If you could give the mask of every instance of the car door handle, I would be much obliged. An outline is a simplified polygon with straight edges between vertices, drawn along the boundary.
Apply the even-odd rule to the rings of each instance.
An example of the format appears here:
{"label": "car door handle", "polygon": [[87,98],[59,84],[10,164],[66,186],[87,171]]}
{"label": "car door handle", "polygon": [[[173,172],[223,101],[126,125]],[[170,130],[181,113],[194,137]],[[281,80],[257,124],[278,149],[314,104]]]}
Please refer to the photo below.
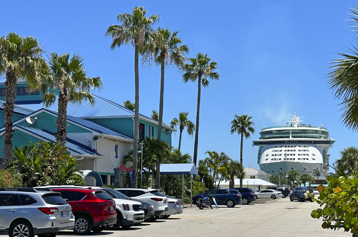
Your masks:
{"label": "car door handle", "polygon": [[18,210],[14,209],[10,209],[9,212],[12,212],[10,213],[15,212]]}

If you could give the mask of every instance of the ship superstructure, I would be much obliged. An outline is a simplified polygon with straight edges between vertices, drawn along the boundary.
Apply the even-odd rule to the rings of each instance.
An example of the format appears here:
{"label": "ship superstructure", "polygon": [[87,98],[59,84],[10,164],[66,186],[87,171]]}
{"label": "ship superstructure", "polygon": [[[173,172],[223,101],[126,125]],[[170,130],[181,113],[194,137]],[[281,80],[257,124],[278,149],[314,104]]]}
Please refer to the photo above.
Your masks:
{"label": "ship superstructure", "polygon": [[327,129],[322,126],[314,126],[302,124],[295,112],[290,122],[288,122],[286,126],[282,126],[262,128],[259,140],[254,140],[253,145],[258,146],[258,162],[261,169],[262,170],[269,174],[286,173],[290,170],[298,170],[302,174],[307,174],[315,178],[324,178],[327,174],[329,166],[329,155],[328,150],[336,140],[330,138]]}

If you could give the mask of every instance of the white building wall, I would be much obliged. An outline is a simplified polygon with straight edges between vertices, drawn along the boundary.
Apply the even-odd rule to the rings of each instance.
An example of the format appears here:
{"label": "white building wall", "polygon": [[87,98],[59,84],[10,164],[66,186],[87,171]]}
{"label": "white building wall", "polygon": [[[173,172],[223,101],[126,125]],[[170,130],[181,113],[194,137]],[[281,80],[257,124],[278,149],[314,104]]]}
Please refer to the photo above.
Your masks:
{"label": "white building wall", "polygon": [[111,140],[105,138],[95,143],[94,147],[97,151],[99,154],[103,155],[103,159],[97,159],[95,167],[97,172],[108,173],[114,174],[114,168],[116,168],[120,166],[120,164],[123,164],[123,157],[128,154],[129,151],[133,149],[133,145],[132,143],[128,143],[117,141]]}

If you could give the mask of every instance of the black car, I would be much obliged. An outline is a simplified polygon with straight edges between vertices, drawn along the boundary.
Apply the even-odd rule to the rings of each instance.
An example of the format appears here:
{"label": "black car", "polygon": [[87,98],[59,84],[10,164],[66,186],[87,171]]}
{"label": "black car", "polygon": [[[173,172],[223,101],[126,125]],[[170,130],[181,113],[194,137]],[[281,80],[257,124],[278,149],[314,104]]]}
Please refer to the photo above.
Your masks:
{"label": "black car", "polygon": [[311,197],[306,196],[306,191],[304,190],[298,189],[300,190],[297,190],[293,191],[290,195],[290,201],[296,200],[299,201],[303,202],[307,200],[312,202],[312,201]]}
{"label": "black car", "polygon": [[252,202],[253,201],[255,201],[255,195],[253,191],[251,189],[247,188],[233,188],[239,191],[241,193],[242,197],[242,204],[246,205]]}

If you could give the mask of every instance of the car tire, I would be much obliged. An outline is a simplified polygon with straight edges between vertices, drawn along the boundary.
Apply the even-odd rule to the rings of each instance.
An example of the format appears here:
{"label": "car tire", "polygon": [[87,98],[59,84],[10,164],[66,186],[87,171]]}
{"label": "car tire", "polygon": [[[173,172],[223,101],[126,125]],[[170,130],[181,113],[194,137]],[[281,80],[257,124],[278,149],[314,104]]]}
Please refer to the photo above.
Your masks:
{"label": "car tire", "polygon": [[293,200],[291,196],[290,199],[291,203]]}
{"label": "car tire", "polygon": [[257,195],[255,195],[255,199],[258,199]]}
{"label": "car tire", "polygon": [[82,235],[86,235],[90,233],[92,229],[93,225],[91,219],[87,216],[84,215],[80,215],[75,217],[75,223],[74,230],[75,234]]}
{"label": "car tire", "polygon": [[233,208],[235,206],[235,202],[232,200],[228,200],[226,203],[227,207],[229,208]]}
{"label": "car tire", "polygon": [[122,225],[122,227],[121,225],[122,229],[126,229],[126,230],[130,229],[131,225]]}
{"label": "car tire", "polygon": [[19,220],[21,221],[16,221],[15,223],[11,225],[9,232],[9,236],[12,237],[23,236],[30,237],[34,237],[34,233],[32,225],[28,222],[24,220]]}
{"label": "car tire", "polygon": [[169,215],[163,215],[162,218],[164,219],[166,219],[171,216]]}
{"label": "car tire", "polygon": [[98,233],[104,230],[105,228],[105,226],[100,226],[96,227],[93,227],[92,230],[94,233]]}
{"label": "car tire", "polygon": [[243,206],[244,205],[248,205],[250,203],[248,199],[247,198],[243,198],[242,201]]}
{"label": "car tire", "polygon": [[271,195],[271,199],[276,199],[276,196],[275,195]]}
{"label": "car tire", "polygon": [[119,230],[122,225],[123,221],[122,223],[123,218],[120,212],[118,210],[117,213],[117,222],[113,227],[114,229]]}

